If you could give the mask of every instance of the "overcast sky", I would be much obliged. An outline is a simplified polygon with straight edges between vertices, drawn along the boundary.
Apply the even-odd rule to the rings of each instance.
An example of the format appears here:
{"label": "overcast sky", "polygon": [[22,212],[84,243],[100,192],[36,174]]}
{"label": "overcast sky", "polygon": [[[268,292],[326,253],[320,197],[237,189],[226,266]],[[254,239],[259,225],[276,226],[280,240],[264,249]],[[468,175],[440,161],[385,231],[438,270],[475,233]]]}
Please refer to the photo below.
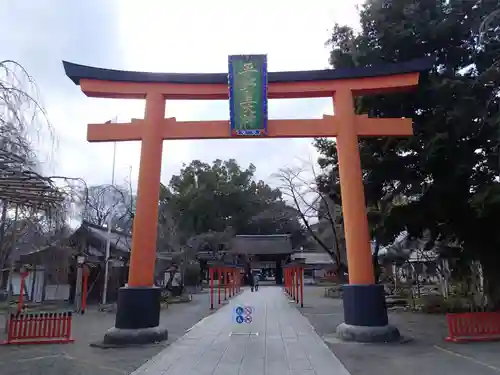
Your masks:
{"label": "overcast sky", "polygon": [[[357,18],[355,7],[359,0],[311,0],[307,1],[265,0],[240,1],[234,0],[135,1],[129,0],[89,0],[81,1],[55,0],[2,0],[0,7],[4,32],[0,36],[0,60],[11,59],[20,62],[36,80],[51,123],[55,127],[59,142],[53,157],[44,164],[45,173],[82,177],[90,184],[110,183],[112,163],[112,143],[86,143],[86,123],[106,121],[116,116],[123,122],[143,117],[144,103],[140,101],[87,98],[64,74],[61,60],[105,68],[159,72],[227,72],[227,56],[233,54],[268,54],[268,71],[323,69],[328,67],[328,51],[324,44],[335,21],[356,26]],[[257,178],[271,182],[270,177],[278,168],[295,164],[297,158],[305,159],[316,158],[309,139],[266,140],[164,141],[162,182],[168,183],[171,175],[178,172],[183,164],[195,159],[206,161],[235,158],[243,168],[252,162],[257,166]],[[182,120],[228,119],[228,101],[167,101],[167,116]],[[319,118],[325,113],[333,113],[330,99],[309,100],[271,100],[269,111],[270,118]],[[128,176],[131,167],[133,185],[137,182],[140,146],[136,141],[117,145],[116,181],[122,183]]]}

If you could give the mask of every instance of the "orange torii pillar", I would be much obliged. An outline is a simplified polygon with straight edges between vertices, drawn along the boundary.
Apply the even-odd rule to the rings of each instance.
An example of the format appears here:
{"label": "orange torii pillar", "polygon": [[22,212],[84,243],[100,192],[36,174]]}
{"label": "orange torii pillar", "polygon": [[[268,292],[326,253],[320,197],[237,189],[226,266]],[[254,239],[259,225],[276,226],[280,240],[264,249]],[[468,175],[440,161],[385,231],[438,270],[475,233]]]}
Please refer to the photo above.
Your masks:
{"label": "orange torii pillar", "polygon": [[[406,62],[348,69],[269,73],[262,71],[258,74],[264,85],[262,96],[268,99],[332,97],[334,104],[334,116],[324,116],[320,119],[267,120],[266,126],[258,131],[260,138],[299,138],[336,137],[349,278],[349,285],[345,285],[343,294],[344,322],[337,329],[338,336],[346,340],[369,341],[390,341],[399,339],[399,330],[389,325],[383,286],[375,284],[358,143],[358,137],[411,136],[413,132],[411,118],[370,118],[366,115],[356,115],[354,107],[354,97],[413,90],[418,86],[420,73],[432,69],[436,59],[432,57]],[[174,118],[165,118],[165,100],[229,100],[231,88],[228,84],[228,74],[182,74],[137,72],[103,69],[63,62],[66,74],[89,97],[146,100],[145,117],[123,124],[102,123],[88,125],[87,139],[92,142],[141,141],[141,153],[129,272],[128,286],[119,290],[115,327],[105,334],[104,344],[128,344],[162,341],[167,338],[167,330],[159,327],[161,293],[159,288],[154,287],[158,208],[163,140],[188,139],[219,139],[246,138],[232,131],[230,121],[178,121]],[[267,119],[267,105],[260,105],[260,115]]]}

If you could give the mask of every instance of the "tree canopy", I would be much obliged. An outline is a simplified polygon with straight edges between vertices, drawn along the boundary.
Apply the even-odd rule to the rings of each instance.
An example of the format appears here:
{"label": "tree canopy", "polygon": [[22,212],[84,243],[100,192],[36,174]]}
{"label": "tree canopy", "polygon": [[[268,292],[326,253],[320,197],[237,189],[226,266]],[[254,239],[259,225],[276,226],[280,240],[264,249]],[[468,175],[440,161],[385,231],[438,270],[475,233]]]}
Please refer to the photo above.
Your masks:
{"label": "tree canopy", "polygon": [[[425,229],[430,231],[432,240],[449,241],[458,244],[456,256],[480,260],[483,265],[489,294],[495,301],[500,301],[494,290],[500,263],[500,233],[495,227],[500,218],[499,147],[500,134],[499,119],[499,94],[500,73],[498,63],[500,44],[498,25],[493,21],[486,25],[482,21],[495,10],[497,3],[485,1],[401,0],[397,1],[369,0],[360,9],[361,32],[356,32],[348,26],[336,25],[328,43],[332,48],[330,62],[334,68],[365,66],[386,62],[398,62],[434,55],[437,61],[432,71],[422,79],[419,90],[414,93],[357,98],[355,111],[374,117],[412,117],[414,121],[414,136],[404,139],[385,137],[361,139],[359,143],[367,206],[376,208],[370,224],[383,243],[389,243],[401,231],[406,229],[413,236],[419,236]],[[316,146],[321,155],[320,165],[333,167],[331,173],[320,177],[322,188],[330,190],[333,199],[340,200],[337,157],[334,142],[318,138]]]}
{"label": "tree canopy", "polygon": [[165,209],[169,210],[170,214],[177,226],[180,242],[185,243],[190,236],[211,232],[223,233],[229,230],[235,234],[291,234],[294,239],[301,240],[302,227],[299,222],[297,211],[285,203],[279,190],[271,187],[262,181],[254,181],[255,167],[251,165],[243,170],[233,158],[227,161],[217,160],[210,164],[195,160],[182,168],[179,174],[172,177],[168,186],[162,187],[162,199]]}

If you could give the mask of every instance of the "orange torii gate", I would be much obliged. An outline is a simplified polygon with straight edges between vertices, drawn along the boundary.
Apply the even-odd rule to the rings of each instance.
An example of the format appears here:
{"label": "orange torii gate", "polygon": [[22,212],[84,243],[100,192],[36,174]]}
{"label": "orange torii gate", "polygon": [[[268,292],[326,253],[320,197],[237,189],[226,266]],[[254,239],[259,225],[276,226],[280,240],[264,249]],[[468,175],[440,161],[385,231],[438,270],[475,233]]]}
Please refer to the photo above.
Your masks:
{"label": "orange torii gate", "polygon": [[[403,118],[373,118],[355,114],[353,100],[355,96],[415,89],[418,84],[420,72],[427,71],[434,64],[434,59],[426,58],[407,62],[360,68],[310,71],[265,73],[265,99],[332,97],[335,116],[324,116],[320,119],[280,120],[266,120],[266,131],[254,134],[265,138],[302,137],[336,137],[342,195],[349,276],[349,284],[344,289],[344,308],[345,322],[338,327],[338,332],[344,339],[363,340],[390,340],[399,337],[399,332],[388,324],[383,286],[375,285],[358,146],[358,136],[410,136],[412,132],[412,120]],[[160,185],[161,161],[164,140],[230,138],[235,136],[228,121],[178,121],[174,118],[165,118],[166,100],[172,99],[209,100],[229,98],[228,73],[213,74],[151,73],[103,69],[63,62],[67,76],[89,97],[125,99],[146,99],[144,119],[133,119],[130,123],[112,124],[106,123],[88,124],[88,142],[135,141],[142,142],[128,286],[120,290],[115,326],[105,335],[104,342],[114,344],[133,342],[160,341],[167,338],[167,332],[159,327],[160,291],[153,286],[157,231],[158,201]]]}

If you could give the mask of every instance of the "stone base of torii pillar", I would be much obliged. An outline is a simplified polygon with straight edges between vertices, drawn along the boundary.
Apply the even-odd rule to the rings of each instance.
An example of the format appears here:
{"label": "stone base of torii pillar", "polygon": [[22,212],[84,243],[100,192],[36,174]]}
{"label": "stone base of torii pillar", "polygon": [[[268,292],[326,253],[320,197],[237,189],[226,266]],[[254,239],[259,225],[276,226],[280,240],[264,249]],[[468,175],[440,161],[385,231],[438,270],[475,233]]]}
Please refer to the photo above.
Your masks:
{"label": "stone base of torii pillar", "polygon": [[124,287],[119,290],[115,326],[107,331],[104,337],[102,344],[97,346],[107,347],[137,345],[149,344],[164,341],[168,339],[168,330],[160,325],[161,295],[161,289],[156,287]]}
{"label": "stone base of torii pillar", "polygon": [[387,310],[385,300],[385,293],[383,285],[376,284],[366,285],[356,285],[351,284],[343,286],[344,323],[339,324],[336,330],[337,336],[341,339],[346,341],[367,342],[390,342],[399,341],[401,337],[397,328],[389,324]]}

